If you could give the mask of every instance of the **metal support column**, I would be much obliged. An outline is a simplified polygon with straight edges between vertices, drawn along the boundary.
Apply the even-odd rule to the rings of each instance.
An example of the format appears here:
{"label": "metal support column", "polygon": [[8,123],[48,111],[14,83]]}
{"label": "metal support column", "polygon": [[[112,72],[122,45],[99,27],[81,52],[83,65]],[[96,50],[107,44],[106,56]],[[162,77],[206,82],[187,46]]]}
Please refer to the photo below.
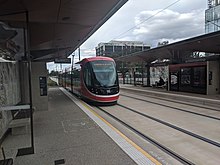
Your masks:
{"label": "metal support column", "polygon": [[146,67],[147,67],[147,87],[150,87],[150,64],[148,63]]}
{"label": "metal support column", "polygon": [[122,72],[123,84],[125,84],[125,75],[124,62],[122,62]]}
{"label": "metal support column", "polygon": [[30,115],[30,123],[31,139],[31,147],[18,149],[17,157],[18,156],[26,155],[30,154],[34,154],[34,143],[33,126],[33,111],[32,94],[32,90],[31,73],[31,63],[30,46],[30,42],[29,25],[29,18],[28,11],[25,12],[26,16],[26,32],[27,30],[26,37],[24,33],[24,37],[25,36],[24,40],[26,40],[24,48],[26,49],[25,52],[25,57],[27,57],[28,61],[28,71],[29,87],[29,93]]}
{"label": "metal support column", "polygon": [[142,77],[142,86],[144,86],[144,63],[142,61],[141,68],[141,72],[142,74],[141,73]]}
{"label": "metal support column", "polygon": [[79,58],[79,62],[81,60],[80,53],[80,46],[78,49]]}
{"label": "metal support column", "polygon": [[73,69],[74,61],[75,51],[73,55],[72,53],[72,59],[71,72],[71,92],[73,92]]}

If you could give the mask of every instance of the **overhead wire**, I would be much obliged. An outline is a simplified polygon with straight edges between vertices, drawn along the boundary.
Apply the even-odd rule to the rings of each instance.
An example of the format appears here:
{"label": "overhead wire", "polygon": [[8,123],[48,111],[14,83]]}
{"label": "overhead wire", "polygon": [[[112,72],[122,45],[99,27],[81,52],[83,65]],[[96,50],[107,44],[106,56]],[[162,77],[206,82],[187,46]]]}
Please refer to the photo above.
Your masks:
{"label": "overhead wire", "polygon": [[126,31],[113,38],[112,40],[116,39],[122,36],[133,29],[147,21],[154,17],[160,13],[164,11],[174,5],[180,1],[182,0],[178,0],[174,2],[164,8],[152,15],[147,18],[141,22],[136,25],[132,27]]}

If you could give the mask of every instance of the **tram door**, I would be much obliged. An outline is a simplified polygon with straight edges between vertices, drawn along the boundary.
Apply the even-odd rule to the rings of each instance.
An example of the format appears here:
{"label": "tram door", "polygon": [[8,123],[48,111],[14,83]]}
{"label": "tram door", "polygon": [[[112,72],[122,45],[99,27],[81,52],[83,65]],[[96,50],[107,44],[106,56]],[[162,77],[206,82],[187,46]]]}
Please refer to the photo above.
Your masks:
{"label": "tram door", "polygon": [[170,79],[170,90],[173,91],[179,91],[179,71],[178,70],[176,71],[171,71],[169,75],[170,76],[169,81]]}

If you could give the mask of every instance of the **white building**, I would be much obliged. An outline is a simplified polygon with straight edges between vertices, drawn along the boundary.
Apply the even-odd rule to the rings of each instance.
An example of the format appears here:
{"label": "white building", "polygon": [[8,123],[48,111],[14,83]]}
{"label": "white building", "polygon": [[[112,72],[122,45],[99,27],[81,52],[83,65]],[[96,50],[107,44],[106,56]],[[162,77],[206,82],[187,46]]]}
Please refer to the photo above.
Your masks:
{"label": "white building", "polygon": [[116,57],[130,54],[136,52],[138,52],[150,49],[150,47],[149,45],[145,45],[143,42],[137,41],[116,41],[114,40],[107,43],[99,43],[97,47],[96,48],[96,56],[101,56]]}

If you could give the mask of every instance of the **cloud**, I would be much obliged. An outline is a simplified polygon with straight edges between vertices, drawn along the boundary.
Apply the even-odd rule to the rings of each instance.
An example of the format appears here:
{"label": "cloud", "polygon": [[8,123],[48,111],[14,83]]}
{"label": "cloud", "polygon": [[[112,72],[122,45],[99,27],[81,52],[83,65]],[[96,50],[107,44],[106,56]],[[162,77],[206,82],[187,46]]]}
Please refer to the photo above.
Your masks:
{"label": "cloud", "polygon": [[167,40],[171,42],[203,34],[204,32],[204,10],[196,10],[189,12],[181,13],[167,9],[159,13],[160,10],[141,11],[135,18],[135,23],[136,27],[133,29],[133,33],[130,35],[134,36],[134,39],[146,42],[148,44],[155,45],[156,42],[163,40]]}
{"label": "cloud", "polygon": [[[142,0],[130,0],[117,12],[81,46],[81,59],[87,57],[95,56],[95,47],[101,42],[108,42],[111,40],[119,40],[142,41],[146,44],[153,46],[156,46],[158,42],[169,40],[170,43],[178,41],[187,38],[202,34],[204,33],[204,17],[205,9],[207,9],[207,1],[203,0],[181,0],[176,3],[167,9],[146,21],[146,19],[152,16],[160,10],[165,8],[177,0],[158,0],[154,1]],[[62,66],[58,64],[49,63],[48,66],[53,69],[58,69]],[[76,49],[75,54],[74,62],[77,62],[79,59],[78,52]]]}
{"label": "cloud", "polygon": [[[81,46],[81,59],[88,57],[95,56],[95,47],[101,42],[108,42],[112,40],[118,40],[143,41],[144,43],[155,47],[157,43],[168,39],[169,43],[174,42],[191,37],[205,33],[204,32],[204,19],[205,9],[207,9],[207,1],[195,0],[181,0],[177,3],[160,13],[150,19],[146,21],[145,20],[153,15],[158,12],[175,2],[175,0],[159,0],[155,1],[137,0],[130,0],[117,12]],[[76,54],[74,60],[76,62],[79,60],[78,55],[78,51],[76,50]]]}
{"label": "cloud", "polygon": [[91,49],[91,48],[82,48],[81,50],[83,53],[83,55],[88,57],[91,56],[95,56],[96,53],[95,48]]}

